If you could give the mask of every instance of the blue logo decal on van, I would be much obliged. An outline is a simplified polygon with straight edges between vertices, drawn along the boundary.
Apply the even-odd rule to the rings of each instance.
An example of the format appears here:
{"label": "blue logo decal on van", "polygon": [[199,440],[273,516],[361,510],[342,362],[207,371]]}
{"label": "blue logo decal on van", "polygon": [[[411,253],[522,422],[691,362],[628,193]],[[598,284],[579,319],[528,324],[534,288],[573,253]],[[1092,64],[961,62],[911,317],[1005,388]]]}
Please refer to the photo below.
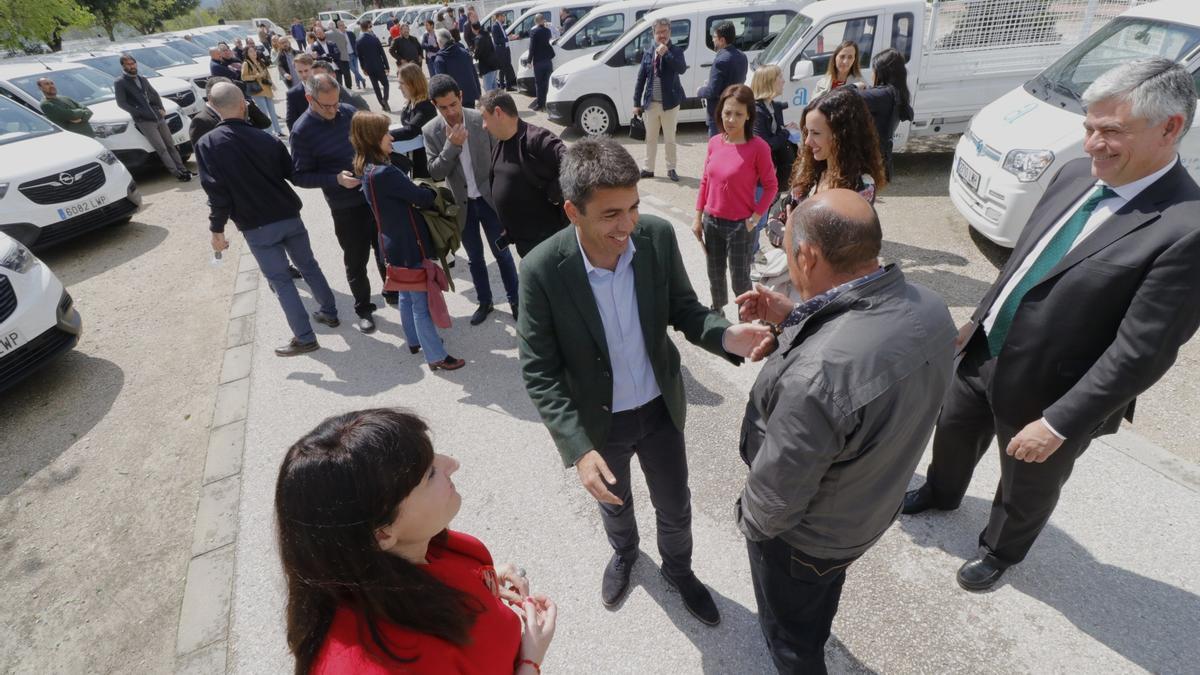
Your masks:
{"label": "blue logo decal on van", "polygon": [[792,105],[796,107],[803,107],[807,105],[808,101],[808,91],[806,87],[802,87],[797,89],[792,101]]}
{"label": "blue logo decal on van", "polygon": [[1007,123],[1011,124],[1025,115],[1034,110],[1037,106],[1035,102],[1031,102],[1005,115],[1004,119]]}

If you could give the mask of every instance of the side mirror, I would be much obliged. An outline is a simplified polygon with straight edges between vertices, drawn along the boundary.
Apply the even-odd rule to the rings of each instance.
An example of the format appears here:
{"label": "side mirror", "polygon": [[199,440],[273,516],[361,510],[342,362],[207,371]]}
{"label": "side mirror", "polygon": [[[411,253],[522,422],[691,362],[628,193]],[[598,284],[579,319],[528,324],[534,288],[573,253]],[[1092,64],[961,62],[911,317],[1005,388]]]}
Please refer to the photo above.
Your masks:
{"label": "side mirror", "polygon": [[801,60],[796,65],[792,74],[792,80],[795,81],[814,76],[814,70],[813,63],[808,60]]}

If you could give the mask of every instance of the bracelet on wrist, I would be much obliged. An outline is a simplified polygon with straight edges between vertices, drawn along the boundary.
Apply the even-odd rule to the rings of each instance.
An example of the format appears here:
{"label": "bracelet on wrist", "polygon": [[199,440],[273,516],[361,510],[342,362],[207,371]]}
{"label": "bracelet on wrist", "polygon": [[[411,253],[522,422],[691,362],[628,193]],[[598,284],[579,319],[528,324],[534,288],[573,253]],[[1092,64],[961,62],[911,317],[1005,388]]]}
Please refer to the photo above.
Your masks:
{"label": "bracelet on wrist", "polygon": [[540,664],[530,659],[521,659],[518,665],[522,666],[527,664],[532,666],[537,674],[541,675]]}

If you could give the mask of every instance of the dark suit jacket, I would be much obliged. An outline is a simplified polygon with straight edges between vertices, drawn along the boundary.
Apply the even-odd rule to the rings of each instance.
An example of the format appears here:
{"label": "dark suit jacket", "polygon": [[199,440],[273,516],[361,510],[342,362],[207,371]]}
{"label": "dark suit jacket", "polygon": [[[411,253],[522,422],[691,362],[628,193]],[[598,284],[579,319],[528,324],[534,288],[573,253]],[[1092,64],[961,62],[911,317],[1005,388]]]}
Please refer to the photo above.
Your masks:
{"label": "dark suit jacket", "polygon": [[[1200,321],[1200,188],[1179,162],[1082,241],[1023,297],[995,366],[992,387],[993,411],[998,419],[1018,429],[1044,416],[1053,428],[1070,439],[1116,432],[1122,415],[1131,420],[1136,397],[1156,382],[1175,361],[1179,347],[1195,334]],[[996,297],[1043,235],[1079,198],[1096,187],[1087,158],[1068,163],[1051,183],[1021,235],[1007,264],[971,318],[978,331]]]}
{"label": "dark suit jacket", "polygon": [[[191,123],[189,127],[189,137],[193,147],[197,147],[199,140],[206,134],[214,129],[221,121],[220,115],[207,104],[201,111],[191,118]],[[271,126],[270,119],[252,100],[247,100],[247,120],[255,129],[266,129]]]}
{"label": "dark suit jacket", "polygon": [[142,84],[140,89],[132,77],[126,75],[116,78],[114,83],[115,99],[118,107],[130,114],[134,121],[157,121],[159,117],[157,111],[164,108],[160,96],[142,75],[135,76]]}
{"label": "dark suit jacket", "polygon": [[474,62],[467,50],[460,43],[452,42],[434,55],[430,61],[430,71],[435,74],[446,74],[453,78],[462,91],[463,107],[472,108],[482,93]]}
{"label": "dark suit jacket", "polygon": [[717,53],[714,59],[708,82],[699,92],[699,96],[707,100],[708,113],[710,117],[714,114],[721,95],[729,85],[745,83],[748,66],[747,58],[743,52],[732,46],[728,46]]}
{"label": "dark suit jacket", "polygon": [[474,41],[474,55],[478,64],[478,71],[481,73],[487,73],[500,69],[500,62],[495,48],[491,38],[487,32],[481,31]]}
{"label": "dark suit jacket", "polygon": [[357,43],[357,52],[359,63],[365,73],[372,74],[379,78],[389,69],[388,64],[382,45],[377,36],[368,31],[361,36]]}
{"label": "dark suit jacket", "polygon": [[286,91],[286,107],[285,120],[289,131],[293,128],[294,124],[309,107],[306,97],[304,87],[300,82]]}
{"label": "dark suit jacket", "polygon": [[[604,447],[612,422],[612,367],[600,314],[590,285],[574,227],[566,227],[542,243],[521,261],[519,316],[517,329],[519,353],[526,389],[550,433],[567,467],[589,451]],[[646,349],[660,390],[676,427],[683,431],[687,406],[677,349],[667,334],[668,325],[684,333],[689,341],[738,365],[742,358],[725,353],[721,339],[730,322],[710,312],[696,297],[684,267],[672,226],[661,218],[643,215],[631,236],[636,249],[632,260],[640,320]]]}
{"label": "dark suit jacket", "polygon": [[529,36],[530,42],[529,47],[530,63],[536,63],[540,61],[551,60],[555,57],[555,51],[551,45],[552,34],[550,30],[545,24],[541,26],[535,26],[530,32]]}
{"label": "dark suit jacket", "polygon": [[[664,110],[669,110],[680,105],[686,96],[679,78],[688,68],[683,50],[674,44],[670,44],[667,52],[660,60],[659,75],[662,79],[662,105]],[[644,108],[650,107],[654,74],[654,61],[656,54],[657,45],[655,41],[644,53],[637,77],[634,94],[634,105]]]}

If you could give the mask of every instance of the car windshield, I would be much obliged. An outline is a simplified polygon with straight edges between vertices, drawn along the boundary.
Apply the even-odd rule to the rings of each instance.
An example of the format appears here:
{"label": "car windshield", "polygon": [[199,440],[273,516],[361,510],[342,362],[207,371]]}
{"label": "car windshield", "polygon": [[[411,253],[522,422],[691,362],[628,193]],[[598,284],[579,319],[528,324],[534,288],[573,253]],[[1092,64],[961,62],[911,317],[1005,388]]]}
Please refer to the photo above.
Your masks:
{"label": "car windshield", "polygon": [[[597,58],[596,60],[607,58],[612,54],[624,49],[624,45],[630,40],[616,40],[605,49],[602,53],[603,56]],[[628,35],[640,36],[641,31],[646,27],[647,23],[645,16],[634,22],[626,33]]]}
{"label": "car windshield", "polygon": [[798,12],[777,36],[771,40],[769,45],[759,53],[755,60],[756,65],[772,64],[782,66],[782,61],[790,47],[801,39],[812,25],[813,21],[810,17]]}
{"label": "car windshield", "polygon": [[[163,43],[167,46],[193,58],[198,57],[208,57],[208,51],[203,47],[193,42],[183,39],[175,39]],[[215,41],[211,46],[215,46]]]}
{"label": "car windshield", "polygon": [[131,49],[127,51],[140,63],[145,63],[153,68],[160,69],[183,65],[194,65],[195,61],[186,55],[174,49],[164,46],[151,46]]}
{"label": "car windshield", "polygon": [[41,116],[6,98],[0,97],[0,145],[6,144],[21,140],[54,133],[59,130]]}
{"label": "car windshield", "polygon": [[[117,78],[123,76],[123,70],[120,63],[120,59],[119,55],[100,55],[82,59],[77,62],[85,64],[100,71],[113,78]],[[139,74],[148,78],[160,77],[159,73],[149,66],[145,64],[139,64]]]}
{"label": "car windshield", "polygon": [[1096,78],[1118,64],[1145,57],[1163,57],[1178,62],[1200,44],[1200,28],[1140,18],[1119,18],[1110,22],[1041,73],[1038,78],[1054,91],[1076,101]]}
{"label": "car windshield", "polygon": [[88,67],[67,69],[50,72],[41,72],[13,79],[11,83],[38,101],[44,98],[37,84],[37,80],[43,77],[48,77],[53,80],[60,96],[68,97],[83,105],[90,105],[103,101],[115,99],[113,79],[101,72]]}

